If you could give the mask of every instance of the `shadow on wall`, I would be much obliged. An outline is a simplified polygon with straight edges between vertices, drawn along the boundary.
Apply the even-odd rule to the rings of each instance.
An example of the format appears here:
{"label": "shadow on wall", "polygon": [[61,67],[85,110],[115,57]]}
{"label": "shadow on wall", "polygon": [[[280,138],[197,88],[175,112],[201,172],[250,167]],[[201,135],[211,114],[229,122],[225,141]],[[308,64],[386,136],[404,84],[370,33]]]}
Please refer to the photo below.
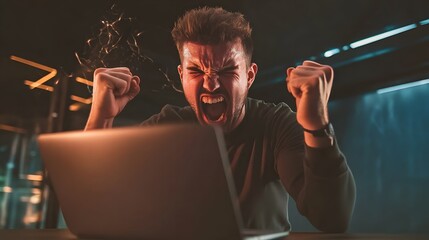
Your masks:
{"label": "shadow on wall", "polygon": [[[354,215],[348,232],[417,233],[429,233],[429,102],[428,98],[429,84],[381,94],[371,93],[348,99],[338,100],[331,103],[330,108],[330,117],[334,125],[339,144],[347,159],[356,181],[357,189],[357,198]],[[300,231],[315,230],[306,219],[299,215],[293,202],[290,207],[290,220],[294,231]]]}

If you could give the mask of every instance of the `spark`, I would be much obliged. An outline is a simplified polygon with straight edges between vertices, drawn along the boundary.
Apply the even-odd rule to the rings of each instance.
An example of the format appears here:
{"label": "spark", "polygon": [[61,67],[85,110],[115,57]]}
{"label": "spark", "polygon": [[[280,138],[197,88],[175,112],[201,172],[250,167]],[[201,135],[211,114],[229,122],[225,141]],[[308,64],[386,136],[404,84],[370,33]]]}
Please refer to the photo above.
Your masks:
{"label": "spark", "polygon": [[[160,65],[153,59],[143,53],[142,39],[144,31],[140,31],[136,25],[134,18],[126,16],[124,12],[119,12],[115,4],[110,7],[110,15],[105,17],[99,21],[100,25],[94,36],[86,40],[85,50],[82,55],[75,53],[76,58],[81,68],[83,76],[88,79],[88,75],[92,74],[95,69],[101,67],[106,68],[120,66],[128,66],[134,74],[139,75],[146,70],[141,68],[144,63],[151,64],[155,66]],[[164,80],[157,86],[161,86],[160,90],[164,90],[170,87],[176,91],[183,92],[175,86],[175,83],[161,67],[152,68],[159,72]],[[92,85],[87,84],[89,92],[93,92],[90,88]],[[147,89],[151,91],[159,91],[154,89]]]}

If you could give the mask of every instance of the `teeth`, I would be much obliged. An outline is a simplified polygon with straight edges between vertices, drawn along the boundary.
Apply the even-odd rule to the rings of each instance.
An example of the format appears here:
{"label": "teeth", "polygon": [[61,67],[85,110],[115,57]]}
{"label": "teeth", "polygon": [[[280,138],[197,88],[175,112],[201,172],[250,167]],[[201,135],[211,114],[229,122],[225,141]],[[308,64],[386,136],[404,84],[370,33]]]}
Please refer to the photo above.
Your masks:
{"label": "teeth", "polygon": [[214,97],[203,96],[202,98],[202,102],[206,104],[212,104],[224,101],[224,97],[222,96],[217,97],[213,98]]}

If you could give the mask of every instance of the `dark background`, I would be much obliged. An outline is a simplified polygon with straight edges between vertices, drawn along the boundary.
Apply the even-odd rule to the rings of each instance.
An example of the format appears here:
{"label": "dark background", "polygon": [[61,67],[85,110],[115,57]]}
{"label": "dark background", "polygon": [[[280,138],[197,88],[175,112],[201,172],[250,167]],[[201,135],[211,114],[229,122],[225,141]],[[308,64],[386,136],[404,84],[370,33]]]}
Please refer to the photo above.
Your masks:
{"label": "dark background", "polygon": [[[377,94],[376,89],[429,78],[429,25],[419,25],[420,21],[429,19],[429,1],[421,0],[402,1],[374,0],[346,1],[341,0],[305,1],[189,1],[158,0],[138,1],[75,1],[31,0],[11,1],[0,0],[0,124],[6,124],[34,132],[43,131],[51,100],[51,93],[38,89],[31,90],[23,84],[24,80],[35,80],[47,74],[47,72],[10,60],[11,54],[57,69],[59,75],[45,84],[52,86],[59,81],[70,81],[69,92],[87,99],[91,96],[86,86],[73,81],[74,77],[79,76],[91,79],[91,74],[85,76],[75,54],[92,57],[85,42],[97,36],[104,20],[110,21],[119,12],[134,19],[131,31],[142,31],[139,42],[145,55],[153,59],[153,63],[146,61],[140,64],[132,61],[142,80],[142,93],[130,103],[117,120],[116,125],[126,125],[140,122],[167,104],[185,105],[183,95],[168,87],[162,88],[167,82],[160,69],[179,87],[176,69],[179,59],[169,33],[176,19],[188,9],[204,5],[221,6],[229,10],[242,12],[252,25],[255,49],[254,60],[259,66],[258,75],[249,96],[275,102],[283,101],[294,107],[294,101],[285,89],[284,79],[286,67],[298,65],[306,58],[334,66],[335,79],[330,106],[331,119],[336,129],[340,145],[346,156],[356,179],[358,191],[356,208],[350,231],[355,232],[428,232],[429,226],[429,140],[427,136],[429,117],[428,84],[391,93]],[[346,46],[353,42],[411,24],[418,24],[417,28],[359,48],[346,50],[328,58],[322,56],[325,51]],[[83,129],[90,105],[81,105],[80,111],[68,112],[63,130]],[[292,203],[290,216],[294,231],[314,229],[296,213],[295,207]],[[116,66],[124,64],[117,59],[109,64]]]}
{"label": "dark background", "polygon": [[[0,82],[7,91],[2,92],[0,102],[14,102],[14,105],[1,104],[0,111],[13,113],[19,116],[32,117],[41,112],[29,103],[40,101],[41,106],[46,94],[38,90],[29,92],[27,87],[22,84],[23,79],[34,80],[43,76],[46,72],[10,60],[9,56],[14,55],[31,60],[57,69],[64,74],[80,75],[81,68],[74,54],[83,55],[87,50],[86,41],[97,35],[103,20],[113,19],[111,7],[115,5],[115,12],[123,12],[124,16],[135,18],[133,28],[143,32],[139,41],[145,54],[149,55],[157,64],[146,64],[141,73],[143,93],[128,107],[123,116],[133,118],[146,117],[145,111],[152,108],[141,106],[148,102],[159,107],[168,102],[184,103],[182,95],[171,92],[169,88],[159,94],[153,90],[159,90],[165,81],[163,75],[152,70],[161,67],[173,81],[178,81],[176,68],[179,61],[177,52],[170,36],[170,31],[176,19],[188,9],[204,5],[221,6],[229,10],[242,12],[251,23],[255,47],[254,60],[259,66],[259,74],[251,90],[251,96],[276,102],[283,101],[294,104],[284,87],[285,68],[294,66],[306,59],[312,59],[335,67],[336,77],[331,99],[340,99],[370,91],[382,87],[424,78],[428,74],[429,44],[429,24],[384,40],[355,49],[344,51],[329,58],[324,58],[322,53],[333,48],[340,48],[354,42],[386,31],[418,22],[429,17],[429,1],[419,0],[407,1],[377,0],[344,1],[338,0],[312,1],[308,0],[300,1],[196,1],[149,0],[143,1],[85,1],[81,0],[73,1],[31,0],[10,1],[0,0],[0,70],[2,74]],[[83,97],[89,97],[85,87],[80,84],[73,84],[73,93]],[[111,66],[120,65],[120,62],[112,62]],[[156,108],[148,111],[156,113]],[[52,85],[53,81],[46,83]]]}

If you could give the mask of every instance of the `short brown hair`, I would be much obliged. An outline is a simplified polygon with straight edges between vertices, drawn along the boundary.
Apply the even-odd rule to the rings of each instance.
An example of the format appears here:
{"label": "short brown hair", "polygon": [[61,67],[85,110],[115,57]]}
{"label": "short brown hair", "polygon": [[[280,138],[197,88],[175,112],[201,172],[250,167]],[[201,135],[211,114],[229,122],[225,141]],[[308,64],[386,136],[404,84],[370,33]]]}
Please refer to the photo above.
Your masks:
{"label": "short brown hair", "polygon": [[248,58],[248,63],[252,62],[251,61],[253,49],[253,43],[251,37],[251,32],[252,30],[248,21],[244,18],[243,14],[236,12],[230,12],[218,7],[203,7],[201,8],[193,9],[186,12],[182,17],[177,20],[171,33],[180,55],[184,42],[194,42],[204,44],[219,44],[217,43],[232,41],[238,38],[241,39],[242,44]]}

